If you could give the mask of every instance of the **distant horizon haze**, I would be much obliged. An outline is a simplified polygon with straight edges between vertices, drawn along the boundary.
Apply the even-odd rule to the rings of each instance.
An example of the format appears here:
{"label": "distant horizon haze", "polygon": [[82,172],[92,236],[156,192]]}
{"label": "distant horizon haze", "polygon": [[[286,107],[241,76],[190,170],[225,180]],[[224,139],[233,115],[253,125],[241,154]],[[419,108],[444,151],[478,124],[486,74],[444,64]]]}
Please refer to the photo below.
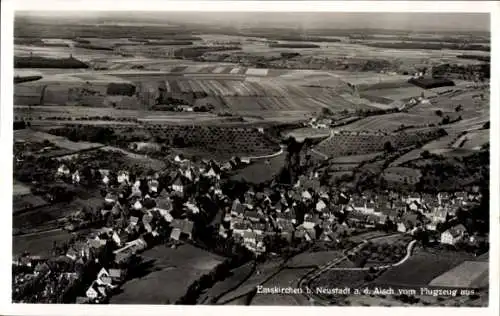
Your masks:
{"label": "distant horizon haze", "polygon": [[490,32],[490,14],[485,13],[399,12],[182,12],[162,11],[158,12],[138,11],[33,11],[16,11],[16,17],[49,19],[54,18],[60,19],[66,17],[73,20],[77,23],[94,22],[110,24],[128,22],[136,24],[155,24],[168,26],[174,24],[200,24],[241,27],[275,27],[313,29],[380,29],[423,32],[424,31],[457,31]]}

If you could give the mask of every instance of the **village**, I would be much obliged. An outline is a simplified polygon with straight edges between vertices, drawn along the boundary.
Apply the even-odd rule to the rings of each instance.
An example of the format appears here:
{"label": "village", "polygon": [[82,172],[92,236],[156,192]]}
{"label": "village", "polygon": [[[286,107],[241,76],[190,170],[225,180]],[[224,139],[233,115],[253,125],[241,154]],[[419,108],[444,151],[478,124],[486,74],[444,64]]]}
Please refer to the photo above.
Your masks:
{"label": "village", "polygon": [[[74,238],[63,245],[54,245],[52,258],[42,258],[26,253],[13,261],[14,273],[13,297],[16,302],[46,302],[106,303],[140,261],[140,252],[156,245],[175,248],[182,243],[197,245],[197,236],[211,236],[220,240],[232,240],[247,249],[256,258],[265,258],[273,247],[269,244],[278,238],[284,244],[296,242],[320,242],[335,243],[347,236],[372,230],[380,230],[410,235],[417,239],[447,247],[462,245],[474,245],[488,240],[455,221],[458,211],[465,212],[481,202],[482,197],[478,185],[464,192],[429,194],[405,194],[389,191],[384,194],[368,192],[360,194],[339,188],[321,185],[317,172],[300,175],[294,186],[285,186],[274,181],[268,185],[251,185],[243,183],[231,183],[225,179],[227,170],[250,163],[244,159],[234,158],[224,163],[218,163],[212,160],[191,161],[177,154],[168,169],[141,177],[134,176],[132,170],[92,170],[100,180],[99,186],[103,191],[102,209],[94,210],[89,208],[78,210],[63,223],[64,229],[74,232]],[[57,181],[78,185],[86,180],[81,165],[71,164],[63,160],[55,172]],[[80,234],[80,229],[92,227],[88,234]]]}

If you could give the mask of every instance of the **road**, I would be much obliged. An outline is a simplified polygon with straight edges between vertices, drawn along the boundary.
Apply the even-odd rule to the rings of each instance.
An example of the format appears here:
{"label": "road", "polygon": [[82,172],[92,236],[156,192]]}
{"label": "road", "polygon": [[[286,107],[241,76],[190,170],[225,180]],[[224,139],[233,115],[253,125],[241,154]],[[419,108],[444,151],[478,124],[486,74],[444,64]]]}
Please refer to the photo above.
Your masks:
{"label": "road", "polygon": [[[309,302],[321,305],[328,305],[329,301],[319,297],[309,290],[309,284],[315,279],[327,271],[333,270],[336,271],[368,271],[371,267],[353,268],[335,268],[336,265],[345,260],[346,260],[349,253],[355,253],[361,249],[371,240],[375,240],[399,234],[391,234],[393,235],[388,235],[376,237],[365,240],[354,248],[345,251],[343,257],[335,259],[330,262],[319,267],[315,270],[303,276],[298,282],[298,287],[303,289],[303,295],[307,298]],[[413,248],[416,243],[416,240],[412,240],[407,246],[406,255],[399,262],[392,264],[379,266],[377,267],[372,267],[377,270],[381,270],[401,265],[410,258]]]}

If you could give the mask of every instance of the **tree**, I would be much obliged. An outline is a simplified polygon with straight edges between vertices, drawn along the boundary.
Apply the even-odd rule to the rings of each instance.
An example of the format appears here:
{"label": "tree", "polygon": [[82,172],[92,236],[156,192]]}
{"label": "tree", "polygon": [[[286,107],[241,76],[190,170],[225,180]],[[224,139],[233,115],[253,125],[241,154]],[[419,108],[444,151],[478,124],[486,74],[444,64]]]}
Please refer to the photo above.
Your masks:
{"label": "tree", "polygon": [[332,111],[328,108],[322,108],[322,114],[327,116],[332,115]]}
{"label": "tree", "polygon": [[425,150],[420,154],[421,158],[426,159],[430,158],[430,152],[427,150]]}
{"label": "tree", "polygon": [[388,153],[390,153],[394,151],[394,149],[391,143],[391,142],[388,141],[384,143],[384,151]]}
{"label": "tree", "polygon": [[455,109],[456,112],[458,112],[462,111],[463,108],[461,104],[459,104]]}
{"label": "tree", "polygon": [[437,116],[442,117],[443,116],[443,112],[440,110],[436,110],[435,113]]}

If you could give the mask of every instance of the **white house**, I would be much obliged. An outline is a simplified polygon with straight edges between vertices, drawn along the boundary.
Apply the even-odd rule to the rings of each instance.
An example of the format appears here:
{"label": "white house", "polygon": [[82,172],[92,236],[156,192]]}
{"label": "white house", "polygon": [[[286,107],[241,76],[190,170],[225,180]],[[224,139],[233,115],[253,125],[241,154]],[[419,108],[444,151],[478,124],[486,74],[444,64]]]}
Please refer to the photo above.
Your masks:
{"label": "white house", "polygon": [[80,182],[80,177],[79,172],[77,169],[72,175],[72,182],[75,184],[79,184]]}
{"label": "white house", "polygon": [[133,208],[136,210],[141,210],[143,207],[142,203],[138,200],[133,204]]}
{"label": "white house", "polygon": [[60,176],[68,176],[70,174],[70,170],[69,169],[66,165],[62,164],[58,169],[57,171],[57,175]]}
{"label": "white house", "polygon": [[96,279],[96,283],[99,285],[111,286],[112,285],[112,281],[109,273],[105,268],[101,268],[101,269],[98,274]]}
{"label": "white house", "polygon": [[454,245],[464,237],[466,233],[466,229],[464,225],[460,224],[459,224],[447,230],[441,234],[441,243],[444,244]]}
{"label": "white house", "polygon": [[310,200],[312,197],[310,193],[308,193],[310,192],[306,190],[304,191],[303,191],[302,195],[301,195],[304,200]]}
{"label": "white house", "polygon": [[106,186],[109,182],[110,181],[108,176],[106,175],[102,178],[102,181]]}
{"label": "white house", "polygon": [[318,212],[322,212],[327,206],[323,200],[319,200],[316,204],[316,209]]}

